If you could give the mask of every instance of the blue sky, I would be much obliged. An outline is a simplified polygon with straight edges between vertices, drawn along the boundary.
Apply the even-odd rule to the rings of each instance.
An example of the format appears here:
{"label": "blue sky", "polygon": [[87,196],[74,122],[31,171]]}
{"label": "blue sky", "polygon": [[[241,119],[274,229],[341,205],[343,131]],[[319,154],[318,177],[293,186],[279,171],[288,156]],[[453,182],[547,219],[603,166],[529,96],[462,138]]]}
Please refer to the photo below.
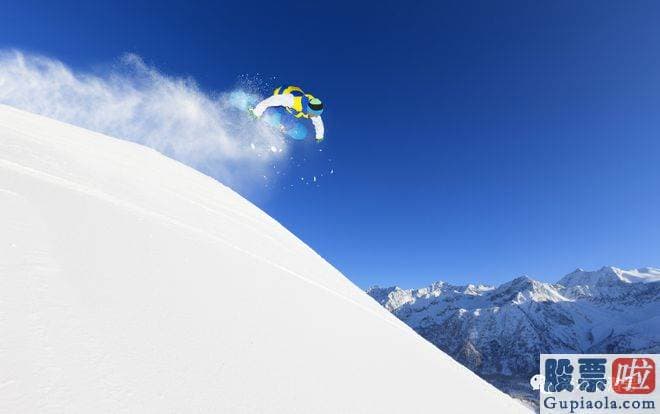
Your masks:
{"label": "blue sky", "polygon": [[81,69],[113,61],[126,52],[135,53],[167,75],[192,77],[208,93],[230,90],[241,75],[276,77],[277,82],[298,84],[325,100],[326,141],[323,146],[336,173],[321,186],[271,191],[253,200],[362,287],[375,284],[411,287],[437,281],[498,283],[522,274],[553,281],[576,267],[595,268],[606,264],[625,267],[660,266],[660,24],[660,2],[613,2],[443,1],[404,5],[400,2],[277,2],[152,2],[8,2],[0,16],[0,46],[42,53]]}

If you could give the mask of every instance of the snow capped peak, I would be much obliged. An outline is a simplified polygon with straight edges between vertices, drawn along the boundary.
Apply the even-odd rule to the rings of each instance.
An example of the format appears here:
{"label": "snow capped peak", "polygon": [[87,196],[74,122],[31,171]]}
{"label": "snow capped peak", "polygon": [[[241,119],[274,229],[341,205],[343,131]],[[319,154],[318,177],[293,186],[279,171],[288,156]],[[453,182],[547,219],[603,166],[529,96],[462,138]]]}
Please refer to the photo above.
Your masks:
{"label": "snow capped peak", "polygon": [[629,270],[622,273],[622,277],[629,283],[652,283],[660,281],[660,269],[653,268],[649,267],[644,267],[644,268]]}
{"label": "snow capped peak", "polygon": [[392,312],[410,306],[418,310],[441,303],[461,303],[469,299],[468,310],[477,305],[482,306],[485,301],[496,306],[508,304],[522,304],[528,302],[558,302],[573,301],[578,298],[591,297],[600,299],[627,296],[634,296],[634,292],[627,288],[639,284],[653,283],[660,281],[660,269],[648,267],[631,270],[624,270],[610,265],[595,271],[586,271],[579,268],[564,277],[556,284],[542,282],[525,275],[516,278],[497,287],[471,284],[463,285],[454,285],[441,281],[435,282],[425,287],[417,289],[402,289],[396,286],[385,288],[376,286],[368,289],[367,293]]}
{"label": "snow capped peak", "polygon": [[480,295],[484,293],[492,290],[495,289],[494,287],[481,284],[477,285],[472,284],[468,284],[465,288],[463,292],[464,294],[469,295]]}
{"label": "snow capped peak", "polygon": [[521,287],[522,288],[533,287],[536,281],[526,275],[523,275],[518,277],[513,279],[513,280],[502,285],[503,286]]}
{"label": "snow capped peak", "polygon": [[639,269],[625,270],[611,266],[605,266],[596,271],[590,271],[578,270],[571,273],[562,278],[558,283],[566,287],[573,287],[580,286],[593,288],[598,287],[612,286],[624,283],[630,284],[639,283],[651,283],[660,281],[660,270],[649,267]]}
{"label": "snow capped peak", "polygon": [[375,286],[368,289],[366,292],[380,304],[390,311],[392,311],[408,303],[415,303],[416,297],[411,290],[404,290],[397,286],[383,288]]}
{"label": "snow capped peak", "polygon": [[619,274],[618,269],[611,267],[603,267],[596,271],[585,271],[583,270],[575,271],[565,276],[559,280],[559,284],[566,287],[583,286],[592,286],[615,283],[621,281]]}
{"label": "snow capped peak", "polygon": [[521,276],[516,278],[497,287],[491,296],[498,296],[503,295],[507,293],[513,292],[517,292],[527,290],[531,290],[535,289],[534,280],[526,276]]}
{"label": "snow capped peak", "polygon": [[397,290],[401,290],[398,286],[382,287],[378,285],[373,285],[366,290],[367,293],[371,295],[372,293],[375,294],[384,294],[386,295],[393,291]]}
{"label": "snow capped peak", "polygon": [[386,304],[390,297],[390,293],[401,291],[403,290],[397,286],[386,287],[382,287],[375,285],[366,290],[366,293],[376,300],[379,304],[384,305]]}
{"label": "snow capped peak", "polygon": [[555,302],[567,300],[559,291],[555,286],[532,279],[527,276],[521,276],[496,288],[488,297],[497,303],[502,304],[510,302],[518,303],[522,303],[526,301],[540,302],[544,302],[548,301]]}

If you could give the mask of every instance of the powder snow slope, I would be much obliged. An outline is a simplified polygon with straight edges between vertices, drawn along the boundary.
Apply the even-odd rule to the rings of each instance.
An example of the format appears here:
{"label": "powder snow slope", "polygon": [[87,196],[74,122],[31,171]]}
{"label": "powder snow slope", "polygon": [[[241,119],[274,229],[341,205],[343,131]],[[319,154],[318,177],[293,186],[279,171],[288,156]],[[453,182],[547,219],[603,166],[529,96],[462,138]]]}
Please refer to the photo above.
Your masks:
{"label": "powder snow slope", "polygon": [[462,413],[526,413],[525,408],[485,382],[414,333],[269,216],[223,185],[150,149],[0,105],[0,406],[3,412],[72,412],[359,413],[443,412]]}

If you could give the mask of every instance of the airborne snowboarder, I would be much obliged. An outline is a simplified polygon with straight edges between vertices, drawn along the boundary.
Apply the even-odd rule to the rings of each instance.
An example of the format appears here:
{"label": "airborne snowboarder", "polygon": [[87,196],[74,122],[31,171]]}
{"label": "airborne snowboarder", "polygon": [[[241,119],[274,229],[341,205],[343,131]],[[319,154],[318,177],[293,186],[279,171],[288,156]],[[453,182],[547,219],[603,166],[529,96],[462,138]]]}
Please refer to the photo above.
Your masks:
{"label": "airborne snowboarder", "polygon": [[271,107],[284,107],[290,114],[296,118],[308,118],[312,123],[315,130],[315,137],[318,143],[324,139],[324,127],[321,115],[324,108],[321,100],[308,93],[303,92],[302,88],[295,86],[288,86],[284,87],[279,87],[274,90],[273,95],[263,100],[250,110],[253,115],[257,118],[261,117],[265,110]]}

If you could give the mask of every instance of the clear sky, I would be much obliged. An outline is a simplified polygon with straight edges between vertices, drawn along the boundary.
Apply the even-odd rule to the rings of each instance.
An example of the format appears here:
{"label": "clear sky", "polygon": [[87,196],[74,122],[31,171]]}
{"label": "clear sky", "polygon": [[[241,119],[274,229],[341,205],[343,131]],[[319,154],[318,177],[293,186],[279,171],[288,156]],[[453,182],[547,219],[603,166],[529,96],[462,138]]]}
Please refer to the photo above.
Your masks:
{"label": "clear sky", "polygon": [[560,1],[294,2],[79,1],[39,2],[24,0],[6,2],[0,15],[0,45],[47,54],[79,69],[110,61],[127,52],[135,53],[166,74],[192,77],[209,93],[229,90],[241,75],[271,77],[301,86],[325,100],[326,148],[333,158],[334,176],[319,187],[279,190],[254,200],[263,208],[361,286],[375,284],[413,287],[436,281],[499,283],[522,274],[553,281],[576,267],[595,268],[605,265],[628,267],[660,265],[660,1]]}

